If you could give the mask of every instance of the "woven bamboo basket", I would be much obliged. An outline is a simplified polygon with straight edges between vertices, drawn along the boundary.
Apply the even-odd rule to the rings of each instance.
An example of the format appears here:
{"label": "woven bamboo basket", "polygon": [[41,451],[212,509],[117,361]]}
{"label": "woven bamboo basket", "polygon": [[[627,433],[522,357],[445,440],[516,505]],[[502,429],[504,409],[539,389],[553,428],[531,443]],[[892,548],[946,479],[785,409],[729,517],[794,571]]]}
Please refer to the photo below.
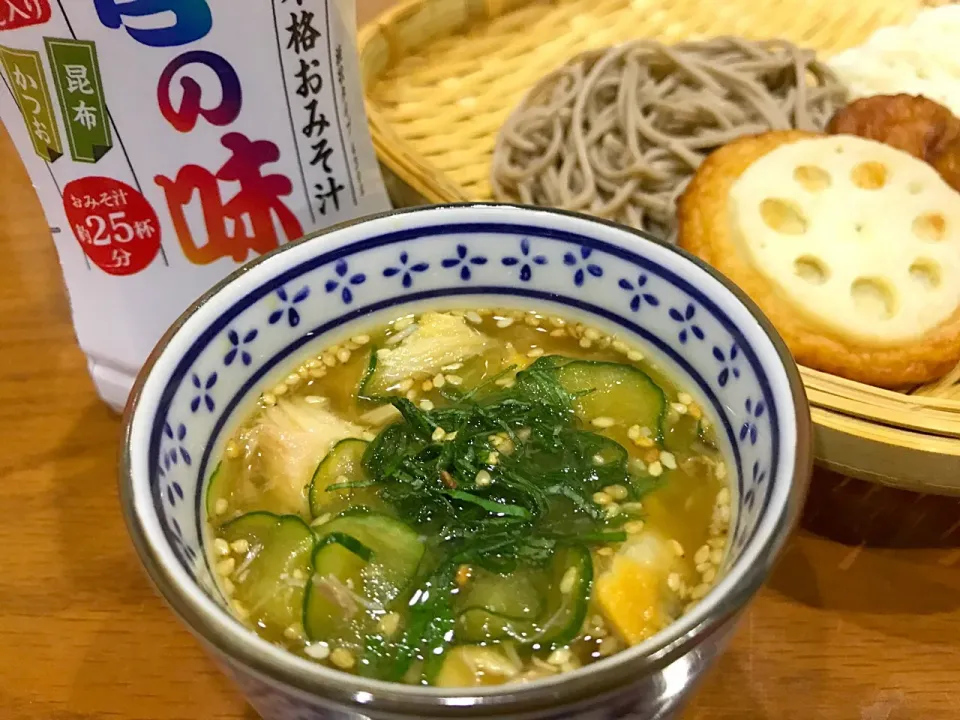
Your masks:
{"label": "woven bamboo basket", "polygon": [[[358,40],[372,136],[388,181],[401,188],[406,202],[447,202],[491,200],[490,161],[498,129],[529,88],[545,74],[581,52],[643,36],[668,42],[727,34],[756,38],[784,38],[828,55],[861,43],[879,27],[908,22],[922,7],[943,3],[918,0],[768,0],[765,7],[754,0],[724,0],[720,3],[685,0],[405,0],[362,29]],[[920,491],[960,495],[960,369],[931,386],[893,393],[806,368],[801,368],[817,430],[818,460],[829,468],[856,477]]]}

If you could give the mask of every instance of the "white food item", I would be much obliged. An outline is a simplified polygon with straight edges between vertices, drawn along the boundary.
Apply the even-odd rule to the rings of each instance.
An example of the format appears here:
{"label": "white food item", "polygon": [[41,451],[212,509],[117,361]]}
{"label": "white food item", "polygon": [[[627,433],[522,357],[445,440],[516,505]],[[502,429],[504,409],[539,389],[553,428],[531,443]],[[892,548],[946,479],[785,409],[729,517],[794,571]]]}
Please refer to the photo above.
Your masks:
{"label": "white food item", "polygon": [[784,144],[753,163],[734,184],[730,193],[732,229],[752,257],[754,265],[783,292],[792,304],[816,323],[863,342],[881,345],[897,344],[922,335],[953,315],[960,303],[960,194],[949,187],[932,167],[902,151],[874,141],[840,134]]}
{"label": "white food item", "polygon": [[957,49],[957,39],[960,35],[960,5],[949,5],[920,12],[910,25],[883,28],[877,31],[861,46],[842,52],[830,60],[829,64],[850,90],[852,98],[903,93],[922,95],[947,107],[956,115],[960,116],[960,53]]}

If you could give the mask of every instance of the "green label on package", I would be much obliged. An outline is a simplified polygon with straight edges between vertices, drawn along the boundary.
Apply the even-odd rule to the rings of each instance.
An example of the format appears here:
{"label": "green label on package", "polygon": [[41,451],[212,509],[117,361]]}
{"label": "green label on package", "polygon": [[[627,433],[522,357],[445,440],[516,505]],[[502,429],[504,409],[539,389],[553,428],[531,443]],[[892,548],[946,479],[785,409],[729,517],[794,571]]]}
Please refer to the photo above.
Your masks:
{"label": "green label on package", "polygon": [[47,53],[64,121],[71,154],[75,161],[95,163],[112,148],[110,125],[94,42],[69,39],[44,38]]}
{"label": "green label on package", "polygon": [[33,51],[14,49],[0,46],[0,61],[6,74],[28,130],[35,152],[46,161],[52,163],[62,156],[63,148],[39,53]]}

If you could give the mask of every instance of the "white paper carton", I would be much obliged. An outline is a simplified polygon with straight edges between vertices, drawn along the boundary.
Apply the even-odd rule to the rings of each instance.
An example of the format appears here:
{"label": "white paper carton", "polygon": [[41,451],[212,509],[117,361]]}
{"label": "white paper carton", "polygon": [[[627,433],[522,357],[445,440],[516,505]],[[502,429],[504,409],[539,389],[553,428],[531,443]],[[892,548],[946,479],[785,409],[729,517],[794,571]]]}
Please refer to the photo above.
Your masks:
{"label": "white paper carton", "polygon": [[389,208],[367,127],[353,33],[353,3],[325,0],[0,0],[0,115],[26,165],[50,223],[69,293],[76,332],[100,394],[113,408],[121,409],[139,368],[162,333],[194,299],[239,265],[317,228]]}

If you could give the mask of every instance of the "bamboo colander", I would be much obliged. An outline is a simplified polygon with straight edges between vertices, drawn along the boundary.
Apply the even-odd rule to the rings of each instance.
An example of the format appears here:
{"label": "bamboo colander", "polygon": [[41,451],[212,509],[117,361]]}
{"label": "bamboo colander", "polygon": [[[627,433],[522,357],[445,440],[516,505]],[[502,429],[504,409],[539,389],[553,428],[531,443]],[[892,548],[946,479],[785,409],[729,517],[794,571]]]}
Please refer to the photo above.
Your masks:
{"label": "bamboo colander", "polygon": [[[580,52],[640,37],[654,37],[667,42],[726,34],[758,38],[781,37],[828,55],[861,43],[877,28],[909,21],[920,8],[936,3],[915,0],[767,0],[765,8],[755,0],[725,0],[719,4],[691,0],[406,0],[360,30],[359,45],[371,133],[382,163],[389,174],[429,203],[490,200],[489,168],[497,131],[527,90],[544,75]],[[818,460],[845,474],[927,492],[960,494],[960,368],[934,385],[902,392],[882,390],[806,368],[801,368],[817,429]]]}

